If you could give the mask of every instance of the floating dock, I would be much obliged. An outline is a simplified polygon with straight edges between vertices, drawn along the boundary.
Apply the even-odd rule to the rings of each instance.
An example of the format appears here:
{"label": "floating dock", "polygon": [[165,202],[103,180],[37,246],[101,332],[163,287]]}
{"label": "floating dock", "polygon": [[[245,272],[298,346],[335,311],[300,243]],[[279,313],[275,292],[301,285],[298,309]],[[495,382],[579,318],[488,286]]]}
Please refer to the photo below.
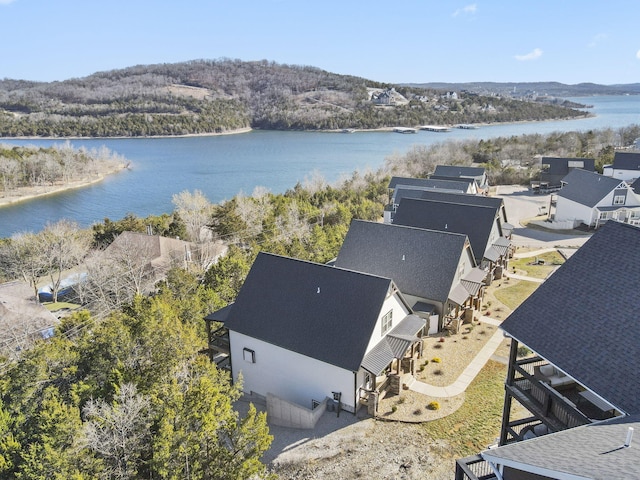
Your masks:
{"label": "floating dock", "polygon": [[445,126],[425,125],[418,128],[421,130],[436,132],[447,132],[451,130],[449,127]]}

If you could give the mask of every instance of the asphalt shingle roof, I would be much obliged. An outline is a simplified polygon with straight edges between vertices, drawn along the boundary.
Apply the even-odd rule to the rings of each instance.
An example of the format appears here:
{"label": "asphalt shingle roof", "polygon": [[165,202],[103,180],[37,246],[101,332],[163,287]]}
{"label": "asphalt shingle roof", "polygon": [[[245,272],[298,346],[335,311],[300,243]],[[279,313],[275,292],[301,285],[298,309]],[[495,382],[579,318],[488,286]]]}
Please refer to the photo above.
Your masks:
{"label": "asphalt shingle roof", "polygon": [[415,342],[420,339],[415,335],[424,328],[426,321],[415,315],[408,315],[364,357],[362,364],[363,368],[378,376],[394,359],[403,358],[408,348]]}
{"label": "asphalt shingle roof", "polygon": [[353,220],[336,261],[337,266],[391,278],[403,294],[411,295],[445,303],[453,284],[459,262],[468,241],[466,235],[421,229],[382,223]]}
{"label": "asphalt shingle roof", "polygon": [[617,169],[626,170],[640,170],[640,153],[630,152],[615,152],[614,157],[613,164],[613,168]]}
{"label": "asphalt shingle roof", "polygon": [[602,480],[624,480],[639,477],[640,446],[638,437],[632,440],[630,448],[623,447],[629,427],[637,431],[640,427],[640,418],[636,416],[619,418],[605,422],[591,424],[492,449],[481,453],[485,459],[528,471],[535,469],[536,473],[551,478],[558,478],[559,473],[564,474],[564,478],[584,478]]}
{"label": "asphalt shingle roof", "polygon": [[570,163],[574,164],[578,162],[582,162],[581,169],[589,171],[595,171],[595,160],[587,158],[550,157],[542,157],[541,163],[549,166],[545,173],[552,175],[564,175],[568,174],[571,168],[577,168],[575,167],[569,167]]}
{"label": "asphalt shingle roof", "polygon": [[610,220],[604,225],[501,324],[503,330],[619,409],[629,414],[640,414],[640,382],[635,381],[640,363],[640,330],[638,322],[638,294],[640,287],[640,228]]}
{"label": "asphalt shingle roof", "polygon": [[399,204],[393,220],[394,224],[454,233],[464,234],[468,236],[477,264],[481,263],[488,246],[489,237],[496,222],[496,210],[490,207],[417,199],[404,198]]}
{"label": "asphalt shingle roof", "polygon": [[[497,210],[504,210],[504,200],[499,197],[493,197],[482,195],[464,194],[447,192],[429,191],[424,191],[420,198],[427,200],[433,200],[454,203],[491,207]],[[506,213],[503,218],[506,222]]]}
{"label": "asphalt shingle roof", "polygon": [[394,177],[390,180],[389,189],[394,189],[399,186],[412,187],[422,189],[433,189],[464,193],[469,189],[469,182],[464,181],[429,179]]}
{"label": "asphalt shingle roof", "polygon": [[225,325],[228,329],[351,371],[357,371],[361,364],[384,301],[393,284],[391,279],[261,252],[256,259],[230,312]]}
{"label": "asphalt shingle roof", "polygon": [[590,172],[580,169],[574,169],[563,178],[562,182],[566,183],[560,190],[557,195],[561,197],[589,207],[593,207],[616,188],[617,186],[621,184],[621,180],[610,177],[604,176],[594,172]]}
{"label": "asphalt shingle roof", "polygon": [[485,169],[481,167],[456,166],[452,165],[437,165],[434,172],[434,175],[450,177],[478,177],[484,175]]}

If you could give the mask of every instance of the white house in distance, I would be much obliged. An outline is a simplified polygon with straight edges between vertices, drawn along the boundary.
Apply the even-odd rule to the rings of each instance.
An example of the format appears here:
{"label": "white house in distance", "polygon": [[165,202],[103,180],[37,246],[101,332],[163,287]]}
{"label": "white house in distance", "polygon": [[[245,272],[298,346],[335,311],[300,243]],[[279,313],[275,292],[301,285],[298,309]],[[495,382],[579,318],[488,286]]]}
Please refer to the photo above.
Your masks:
{"label": "white house in distance", "polygon": [[557,193],[556,207],[553,224],[559,227],[572,229],[582,224],[595,228],[611,219],[630,224],[640,224],[640,199],[625,181],[580,169],[573,169],[562,181],[562,189]]}
{"label": "white house in distance", "polygon": [[[259,253],[235,302],[229,306],[208,316],[206,321],[222,321],[228,332],[232,376],[235,382],[242,376],[244,392],[266,397],[269,421],[292,426],[299,422],[290,419],[292,412],[310,411],[321,405],[326,398],[339,398],[341,408],[354,413],[361,404],[368,403],[372,393],[379,392],[389,376],[400,382],[403,374],[415,372],[414,356],[420,357],[425,321],[414,314],[391,279],[266,253]],[[275,410],[270,404],[287,405]],[[397,383],[392,389],[401,388]]]}
{"label": "white house in distance", "polygon": [[640,152],[615,152],[614,157],[613,165],[605,165],[603,168],[603,175],[611,177],[619,180],[632,181],[640,177]]}

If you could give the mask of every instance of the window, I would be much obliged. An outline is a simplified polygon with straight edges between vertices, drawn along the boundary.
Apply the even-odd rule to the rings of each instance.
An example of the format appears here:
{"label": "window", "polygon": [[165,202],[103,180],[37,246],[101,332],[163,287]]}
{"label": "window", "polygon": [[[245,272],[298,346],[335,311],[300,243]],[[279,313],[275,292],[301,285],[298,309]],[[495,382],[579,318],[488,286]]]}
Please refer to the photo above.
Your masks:
{"label": "window", "polygon": [[606,220],[608,216],[607,214],[608,212],[604,211],[606,212],[600,212],[599,217],[600,220]]}
{"label": "window", "polygon": [[256,363],[255,360],[255,351],[244,347],[243,352],[243,356],[244,360],[250,363]]}
{"label": "window", "polygon": [[625,204],[625,196],[623,195],[615,195],[613,203],[615,205],[621,205]]}
{"label": "window", "polygon": [[391,329],[392,325],[392,310],[389,311],[389,312],[385,314],[382,318],[381,327],[381,332],[383,336],[387,331]]}

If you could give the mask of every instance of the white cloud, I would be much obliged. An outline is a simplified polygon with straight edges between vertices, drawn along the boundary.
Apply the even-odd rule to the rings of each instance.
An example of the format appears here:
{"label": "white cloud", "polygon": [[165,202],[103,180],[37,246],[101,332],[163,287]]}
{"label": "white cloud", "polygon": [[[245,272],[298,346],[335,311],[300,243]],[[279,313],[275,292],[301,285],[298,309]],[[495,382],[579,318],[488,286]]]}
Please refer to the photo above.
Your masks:
{"label": "white cloud", "polygon": [[456,17],[462,14],[475,14],[477,10],[477,5],[475,4],[471,4],[459,9],[457,9],[451,16]]}
{"label": "white cloud", "polygon": [[13,2],[15,0],[0,0],[0,5],[7,5]]}
{"label": "white cloud", "polygon": [[640,50],[638,50],[636,54],[636,58],[640,59]]}
{"label": "white cloud", "polygon": [[515,55],[515,59],[519,61],[528,61],[537,59],[542,56],[543,52],[540,48],[535,48],[534,50],[529,53],[522,55]]}
{"label": "white cloud", "polygon": [[594,47],[601,43],[608,38],[607,34],[599,33],[593,37],[591,41],[588,45],[588,47]]}

